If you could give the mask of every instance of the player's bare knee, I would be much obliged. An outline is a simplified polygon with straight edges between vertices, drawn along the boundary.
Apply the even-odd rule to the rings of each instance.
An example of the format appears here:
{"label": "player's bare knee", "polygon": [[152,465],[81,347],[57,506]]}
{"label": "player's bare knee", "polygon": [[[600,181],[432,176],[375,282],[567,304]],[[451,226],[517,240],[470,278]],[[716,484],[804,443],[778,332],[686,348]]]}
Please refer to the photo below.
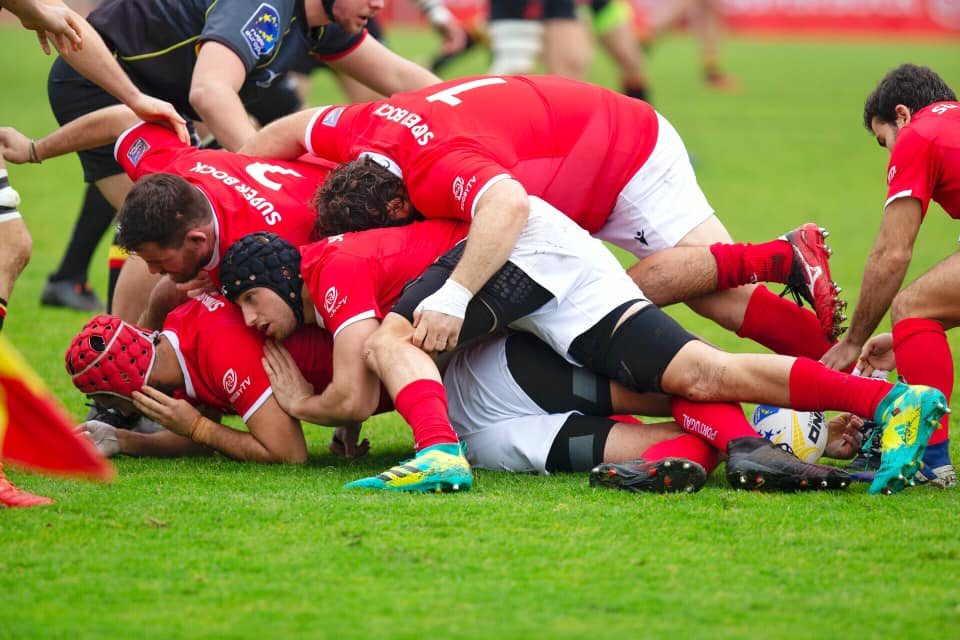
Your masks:
{"label": "player's bare knee", "polygon": [[894,298],[891,304],[891,320],[894,324],[904,319],[914,317],[927,317],[927,310],[924,304],[924,296],[920,294],[917,288],[912,286],[908,286],[899,292]]}

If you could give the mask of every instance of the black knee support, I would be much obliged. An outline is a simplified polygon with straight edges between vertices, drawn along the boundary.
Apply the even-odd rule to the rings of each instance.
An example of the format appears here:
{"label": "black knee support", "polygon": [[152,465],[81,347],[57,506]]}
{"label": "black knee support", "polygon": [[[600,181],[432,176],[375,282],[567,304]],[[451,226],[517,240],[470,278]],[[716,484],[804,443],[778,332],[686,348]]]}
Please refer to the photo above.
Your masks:
{"label": "black knee support", "polygon": [[616,422],[608,418],[573,414],[568,418],[554,440],[544,467],[550,473],[587,471],[603,461],[605,444],[611,430]]}

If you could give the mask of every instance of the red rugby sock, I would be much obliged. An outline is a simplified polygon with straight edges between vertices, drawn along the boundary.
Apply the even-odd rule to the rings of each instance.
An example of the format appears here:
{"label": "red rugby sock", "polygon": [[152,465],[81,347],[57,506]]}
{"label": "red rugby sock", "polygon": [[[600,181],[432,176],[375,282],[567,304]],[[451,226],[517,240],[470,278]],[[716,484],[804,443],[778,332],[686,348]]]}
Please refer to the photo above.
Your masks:
{"label": "red rugby sock", "polygon": [[769,282],[786,283],[791,270],[793,250],[790,244],[782,239],[759,244],[724,244],[720,243],[709,246],[716,261],[717,267],[718,290],[722,290],[759,282]]}
{"label": "red rugby sock", "polygon": [[867,419],[873,419],[878,405],[883,398],[894,386],[890,383],[884,380],[853,376],[833,370],[814,360],[799,357],[791,369],[789,380],[790,402],[791,407],[797,410],[816,411],[832,410],[847,411]]}
{"label": "red rugby sock", "polygon": [[[909,318],[899,322],[893,326],[893,345],[898,371],[908,383],[930,386],[942,391],[949,403],[954,384],[954,367],[951,352],[944,329],[941,324],[933,320],[918,318]],[[949,438],[949,414],[945,414],[941,421],[941,427],[932,433],[929,444],[937,444]]]}
{"label": "red rugby sock", "polygon": [[671,412],[678,425],[685,431],[707,441],[721,451],[725,451],[728,442],[733,439],[746,436],[760,437],[747,420],[739,404],[718,402],[700,403],[674,397],[671,403]]}
{"label": "red rugby sock", "polygon": [[709,475],[717,465],[719,458],[719,450],[701,438],[688,434],[683,434],[673,439],[657,443],[653,445],[643,452],[642,457],[646,461],[651,462],[670,457],[676,457],[688,459],[701,465]]}
{"label": "red rugby sock", "polygon": [[439,444],[459,444],[459,439],[448,420],[446,395],[442,384],[434,380],[422,379],[410,383],[399,391],[395,399],[396,410],[410,425],[413,431],[416,451]]}
{"label": "red rugby sock", "polygon": [[751,297],[741,327],[737,332],[738,336],[750,339],[779,354],[818,359],[830,348],[831,344],[824,338],[819,320],[815,313],[775,294],[763,286],[758,286]]}

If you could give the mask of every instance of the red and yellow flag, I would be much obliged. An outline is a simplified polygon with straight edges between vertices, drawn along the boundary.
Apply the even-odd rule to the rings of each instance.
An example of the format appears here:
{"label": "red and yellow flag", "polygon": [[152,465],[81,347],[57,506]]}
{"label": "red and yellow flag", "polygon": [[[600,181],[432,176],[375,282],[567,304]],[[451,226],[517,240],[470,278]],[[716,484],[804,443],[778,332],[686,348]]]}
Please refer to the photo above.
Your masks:
{"label": "red and yellow flag", "polygon": [[114,476],[114,468],[87,440],[73,431],[73,424],[65,410],[11,345],[0,334],[0,459],[41,473],[93,479],[108,480]]}

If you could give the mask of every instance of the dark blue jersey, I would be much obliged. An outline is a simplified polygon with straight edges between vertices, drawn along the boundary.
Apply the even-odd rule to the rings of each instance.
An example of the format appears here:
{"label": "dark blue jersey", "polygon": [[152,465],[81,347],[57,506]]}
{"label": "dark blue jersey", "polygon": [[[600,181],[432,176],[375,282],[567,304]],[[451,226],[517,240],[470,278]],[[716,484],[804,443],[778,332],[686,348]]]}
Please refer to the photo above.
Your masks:
{"label": "dark blue jersey", "polygon": [[324,60],[336,59],[355,48],[366,34],[348,35],[337,25],[315,28],[307,27],[302,0],[115,0],[107,0],[88,15],[88,20],[103,38],[131,79],[143,92],[171,102],[179,111],[192,118],[198,118],[189,103],[189,91],[199,46],[206,41],[215,41],[231,49],[242,61],[247,71],[247,78],[239,93],[242,100],[249,101],[285,72],[300,65],[309,55]]}

